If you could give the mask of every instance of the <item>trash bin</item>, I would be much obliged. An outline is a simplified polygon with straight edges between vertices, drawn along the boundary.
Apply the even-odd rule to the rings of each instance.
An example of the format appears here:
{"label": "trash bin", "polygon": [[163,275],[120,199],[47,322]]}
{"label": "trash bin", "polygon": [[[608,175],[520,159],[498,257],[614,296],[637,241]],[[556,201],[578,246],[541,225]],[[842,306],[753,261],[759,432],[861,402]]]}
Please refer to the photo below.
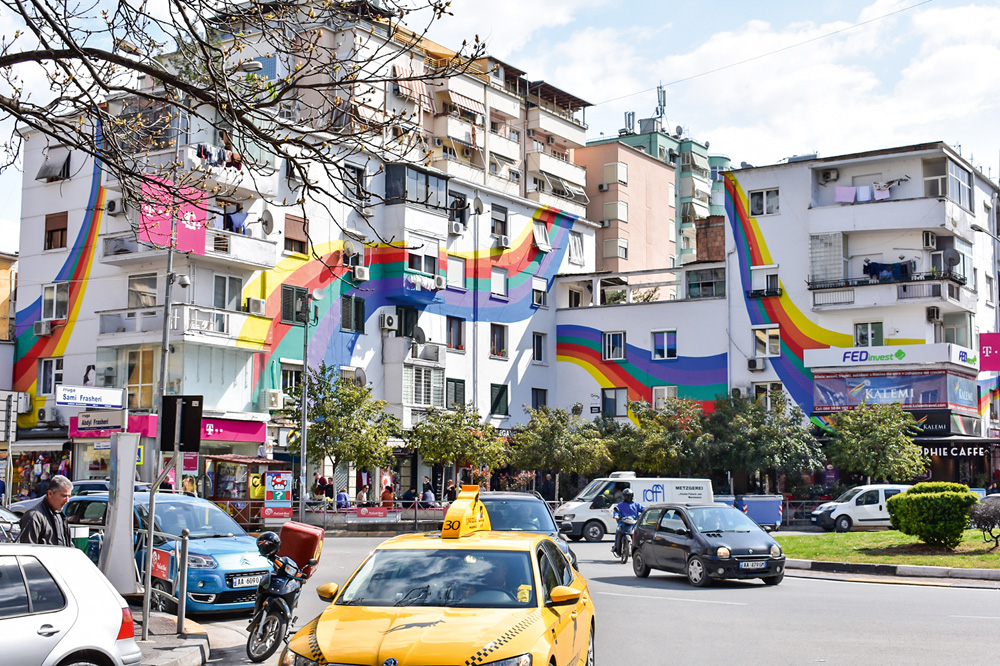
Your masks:
{"label": "trash bin", "polygon": [[741,495],[736,497],[736,508],[741,510],[759,525],[769,530],[777,530],[782,523],[783,505],[784,498],[779,495]]}
{"label": "trash bin", "polygon": [[90,530],[89,527],[70,526],[70,530],[71,540],[74,546],[86,553],[88,549],[88,543]]}
{"label": "trash bin", "polygon": [[714,502],[726,505],[731,507],[735,507],[736,499],[735,495],[714,495]]}

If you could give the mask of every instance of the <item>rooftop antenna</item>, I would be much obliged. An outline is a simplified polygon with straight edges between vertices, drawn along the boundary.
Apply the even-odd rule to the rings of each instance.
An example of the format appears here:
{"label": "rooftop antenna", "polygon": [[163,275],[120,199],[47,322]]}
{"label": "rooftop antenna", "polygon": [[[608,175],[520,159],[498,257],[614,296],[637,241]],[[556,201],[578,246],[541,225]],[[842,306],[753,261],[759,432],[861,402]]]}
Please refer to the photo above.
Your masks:
{"label": "rooftop antenna", "polygon": [[660,121],[664,120],[666,108],[666,92],[661,82],[657,87],[657,92],[658,104],[656,108],[656,116]]}
{"label": "rooftop antenna", "polygon": [[636,115],[634,111],[625,112],[625,129],[628,134],[635,134],[635,115]]}

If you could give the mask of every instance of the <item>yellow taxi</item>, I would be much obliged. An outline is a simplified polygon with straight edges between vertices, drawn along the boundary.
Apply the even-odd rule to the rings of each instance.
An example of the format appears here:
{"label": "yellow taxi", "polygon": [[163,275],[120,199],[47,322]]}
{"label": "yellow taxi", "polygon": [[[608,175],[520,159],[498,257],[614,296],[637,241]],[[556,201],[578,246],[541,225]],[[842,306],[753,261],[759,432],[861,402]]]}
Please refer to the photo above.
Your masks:
{"label": "yellow taxi", "polygon": [[316,592],[331,605],[294,635],[280,658],[281,666],[349,665],[382,666],[593,666],[594,658],[595,611],[585,578],[576,572],[552,538],[538,533],[493,532],[477,486],[466,486],[448,511],[441,533],[408,534],[389,539],[377,547],[353,574],[341,590],[334,582],[321,585]]}

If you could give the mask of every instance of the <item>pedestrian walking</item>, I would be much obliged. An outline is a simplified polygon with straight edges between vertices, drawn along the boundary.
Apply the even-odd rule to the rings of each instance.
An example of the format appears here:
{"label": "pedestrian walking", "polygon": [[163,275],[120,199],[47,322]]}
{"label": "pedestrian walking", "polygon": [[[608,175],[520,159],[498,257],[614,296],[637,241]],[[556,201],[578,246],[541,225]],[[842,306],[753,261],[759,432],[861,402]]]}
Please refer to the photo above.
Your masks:
{"label": "pedestrian walking", "polygon": [[47,491],[43,499],[25,513],[20,520],[21,531],[19,541],[23,543],[72,546],[69,526],[63,511],[72,493],[73,484],[66,476],[56,475],[49,479]]}

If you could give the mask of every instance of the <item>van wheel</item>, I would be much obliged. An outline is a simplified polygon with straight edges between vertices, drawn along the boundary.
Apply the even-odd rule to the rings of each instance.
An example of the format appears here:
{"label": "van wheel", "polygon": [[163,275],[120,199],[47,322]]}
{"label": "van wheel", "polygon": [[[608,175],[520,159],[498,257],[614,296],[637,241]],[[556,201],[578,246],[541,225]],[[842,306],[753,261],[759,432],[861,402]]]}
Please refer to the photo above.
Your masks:
{"label": "van wheel", "polygon": [[846,515],[842,515],[837,518],[835,524],[835,528],[837,532],[846,532],[850,530],[852,526],[852,521],[850,517]]}
{"label": "van wheel", "polygon": [[583,536],[587,542],[598,542],[602,540],[605,534],[605,529],[602,523],[598,521],[591,521],[586,523],[583,529]]}

